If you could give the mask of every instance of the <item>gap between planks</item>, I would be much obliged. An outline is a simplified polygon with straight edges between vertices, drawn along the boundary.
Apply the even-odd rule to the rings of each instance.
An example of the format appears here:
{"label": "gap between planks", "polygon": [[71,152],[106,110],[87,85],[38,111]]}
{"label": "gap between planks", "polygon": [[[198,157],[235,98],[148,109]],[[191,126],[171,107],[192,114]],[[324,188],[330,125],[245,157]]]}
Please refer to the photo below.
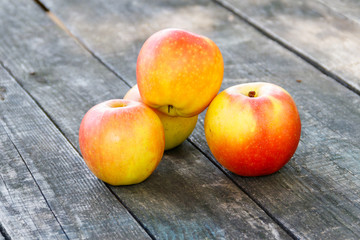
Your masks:
{"label": "gap between planks", "polygon": [[59,18],[55,15],[39,0],[33,0],[46,14],[57,26],[73,39],[75,40],[77,44],[78,44],[84,49],[89,52],[91,52],[86,46],[86,45],[82,43],[79,39],[74,36],[71,32],[62,22]]}
{"label": "gap between planks", "polygon": [[[57,25],[67,34],[72,38],[74,39],[76,43],[80,45],[82,48],[88,52],[103,65],[111,72],[121,80],[130,88],[132,87],[130,83],[128,82],[114,70],[104,62],[103,62],[101,58],[97,56],[94,52],[89,49],[86,44],[82,42],[79,38],[72,34],[72,33],[63,23],[59,18],[46,8],[45,7],[42,9],[47,9],[46,12],[46,13],[51,20]],[[37,3],[39,2],[37,0],[33,0]]]}
{"label": "gap between planks", "polygon": [[266,37],[270,39],[302,59],[306,62],[314,67],[319,71],[325,75],[333,79],[340,84],[360,96],[360,90],[348,83],[341,77],[333,72],[327,69],[314,59],[310,56],[293,46],[284,39],[283,39],[255,22],[248,17],[230,4],[225,1],[227,0],[212,0],[213,2],[234,14],[236,16],[241,20],[247,24]]}
{"label": "gap between planks", "polygon": [[[78,43],[81,47],[87,51],[104,66],[123,82],[130,88],[133,86],[128,82],[120,75],[107,64],[98,56],[83,42],[69,30],[61,20],[54,14],[39,0],[34,0],[34,2],[40,6],[40,8],[44,10],[49,18],[61,29]],[[292,231],[286,227],[274,216],[263,206],[246,191],[237,183],[219,166],[204,152],[194,143],[189,139],[186,140],[192,145],[220,170],[229,179],[246,195],[268,216],[282,229],[293,239],[297,240],[298,239]],[[152,239],[155,239],[154,235],[149,231],[124,203],[112,190],[107,184],[105,184],[110,191],[116,198],[139,224],[146,232]],[[57,128],[61,131],[51,118],[48,116]],[[77,148],[72,145],[75,149]],[[44,109],[40,108],[44,111],[45,113]]]}
{"label": "gap between planks", "polygon": [[68,35],[73,39],[75,40],[75,42],[88,52],[111,72],[121,80],[130,88],[132,87],[131,83],[128,82],[120,75],[113,69],[104,62],[103,62],[101,58],[97,56],[94,52],[89,49],[87,45],[83,42],[68,29],[62,21],[45,6],[41,1],[42,0],[33,0],[47,15],[54,23]]}
{"label": "gap between planks", "polygon": [[6,230],[1,223],[0,221],[0,240],[1,239],[2,239],[1,237],[3,237],[3,239],[7,240],[11,240],[11,238],[7,232]]}

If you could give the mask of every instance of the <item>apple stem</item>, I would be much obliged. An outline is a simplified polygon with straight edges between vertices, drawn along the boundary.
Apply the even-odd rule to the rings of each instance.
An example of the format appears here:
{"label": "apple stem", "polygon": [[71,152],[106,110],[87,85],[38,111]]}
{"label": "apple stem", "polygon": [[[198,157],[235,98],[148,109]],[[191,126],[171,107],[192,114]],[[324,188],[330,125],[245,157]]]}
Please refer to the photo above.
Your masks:
{"label": "apple stem", "polygon": [[170,113],[170,110],[174,107],[172,105],[168,105],[168,113]]}
{"label": "apple stem", "polygon": [[256,93],[255,91],[249,91],[248,96],[252,98],[253,97],[255,97]]}

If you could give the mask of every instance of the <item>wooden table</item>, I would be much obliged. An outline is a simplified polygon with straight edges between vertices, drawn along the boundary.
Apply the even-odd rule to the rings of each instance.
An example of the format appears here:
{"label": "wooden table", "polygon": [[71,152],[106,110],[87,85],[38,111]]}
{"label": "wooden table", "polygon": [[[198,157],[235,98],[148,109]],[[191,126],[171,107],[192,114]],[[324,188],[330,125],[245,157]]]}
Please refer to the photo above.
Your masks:
{"label": "wooden table", "polygon": [[[101,1],[97,0],[18,0],[14,1],[0,0],[0,239],[360,239],[360,2],[356,0],[305,0],[301,1],[267,0],[195,0],[148,1],[116,0]],[[204,112],[200,117],[194,132],[181,146],[165,153],[161,163],[149,179],[138,185],[118,187],[106,185],[90,172],[83,161],[78,146],[78,130],[81,119],[88,109],[99,102],[115,98],[122,98],[129,88],[136,83],[135,72],[137,55],[143,43],[153,33],[168,26],[182,28],[210,37],[219,47],[224,57],[225,71],[222,90],[233,85],[247,82],[266,81],[280,85],[290,92],[298,106],[302,122],[302,135],[297,151],[289,163],[277,173],[265,177],[247,178],[234,175],[218,164],[207,147],[203,129]]]}

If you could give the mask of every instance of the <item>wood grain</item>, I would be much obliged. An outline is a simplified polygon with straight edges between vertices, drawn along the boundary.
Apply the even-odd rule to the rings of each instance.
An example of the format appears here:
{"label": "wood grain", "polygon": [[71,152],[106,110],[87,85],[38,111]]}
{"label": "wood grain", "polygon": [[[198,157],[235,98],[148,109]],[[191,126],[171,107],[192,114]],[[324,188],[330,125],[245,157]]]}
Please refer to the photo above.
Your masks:
{"label": "wood grain", "polygon": [[298,54],[326,73],[355,91],[360,95],[360,61],[357,53],[360,51],[360,25],[339,13],[319,2],[310,0],[300,1],[272,0],[272,1],[261,0],[251,1],[219,0],[218,2],[231,9],[244,19],[250,22],[266,34]]}
{"label": "wood grain", "polygon": [[[146,1],[110,1],[100,6],[94,1],[88,1],[86,6],[68,1],[64,5],[52,0],[43,0],[47,7],[64,22],[73,34],[77,37],[104,63],[131,84],[135,84],[135,64],[138,51],[147,37],[157,30],[167,27],[180,27],[208,36],[216,42],[223,53],[225,64],[225,77],[222,89],[240,83],[258,81],[269,81],[284,87],[292,94],[298,106],[303,124],[302,138],[297,152],[289,164],[279,172],[270,176],[258,178],[241,178],[225,171],[253,199],[297,238],[314,239],[327,237],[332,238],[358,239],[360,235],[359,229],[360,219],[359,193],[360,185],[359,173],[360,137],[358,126],[360,121],[359,96],[339,84],[279,45],[268,39],[240,20],[233,14],[208,1],[159,1],[155,3]],[[207,147],[203,132],[204,113],[190,140],[214,161]],[[323,47],[332,47],[325,43]]]}
{"label": "wood grain", "polygon": [[[117,194],[121,200],[153,237],[162,239],[187,238],[206,239],[233,239],[239,236],[244,239],[289,239],[288,235],[229,179],[200,152],[187,142],[182,148],[166,153],[158,169],[148,180],[141,184],[125,187],[111,187],[111,191]],[[69,140],[77,147],[77,131],[83,114],[89,109],[89,105],[103,99],[122,97],[129,88],[116,76],[102,65],[72,39],[63,32],[33,3],[23,0],[21,6],[6,5],[3,15],[8,23],[20,27],[16,29],[0,29],[5,34],[0,37],[0,58],[25,89],[64,133]],[[68,155],[59,158],[60,165],[55,171],[64,175],[56,186],[53,182],[45,189],[57,195],[69,188],[67,183],[62,182],[65,181],[96,184],[101,184],[83,169],[84,165],[75,152],[62,150]],[[93,199],[93,195],[99,193],[85,192],[89,195],[80,205],[85,211],[82,216],[94,216],[87,208],[95,208],[93,212],[99,214],[98,220],[105,214],[109,214],[109,220],[101,225],[94,223],[85,224],[89,228],[95,227],[102,228],[106,223],[110,225],[107,229],[110,235],[116,229],[112,225],[119,221],[110,217],[116,214],[122,216],[117,207],[107,203],[113,198],[103,193],[97,202],[87,202],[88,198]],[[54,138],[61,142],[65,141],[56,130],[40,143],[37,138],[26,141],[43,151],[53,147]],[[36,125],[28,126],[29,138],[34,134],[43,140],[47,134]],[[52,171],[38,162],[31,170],[36,177],[39,167],[41,174],[55,175]],[[60,222],[68,234],[69,225],[78,223],[73,217],[66,222],[62,217]],[[116,230],[117,234],[126,234],[134,229],[126,225]],[[67,194],[61,200],[73,203],[74,199],[78,201],[80,197],[71,197]],[[27,150],[22,142],[14,142],[19,148]],[[79,207],[71,211],[71,215],[79,215]],[[11,42],[18,48],[14,52],[7,50],[12,46]],[[95,209],[105,208],[104,212],[98,213]],[[110,207],[115,211],[111,214],[107,211]],[[52,204],[51,195],[45,196]],[[12,11],[16,13],[9,15],[4,13]],[[29,161],[29,165],[35,164],[34,160]],[[21,130],[12,130],[17,134]],[[55,209],[61,213],[63,209]],[[130,239],[138,239],[129,235]],[[93,191],[92,185],[88,188]],[[20,37],[26,34],[26,38]],[[88,232],[84,228],[84,234]],[[11,112],[11,116],[16,114]]]}

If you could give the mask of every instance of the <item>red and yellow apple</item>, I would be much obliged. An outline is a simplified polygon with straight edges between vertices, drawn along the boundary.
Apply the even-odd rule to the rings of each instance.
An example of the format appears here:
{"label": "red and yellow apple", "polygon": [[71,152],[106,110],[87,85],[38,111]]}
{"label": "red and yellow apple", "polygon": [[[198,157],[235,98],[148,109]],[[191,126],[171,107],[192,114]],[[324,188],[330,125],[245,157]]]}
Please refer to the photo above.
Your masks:
{"label": "red and yellow apple", "polygon": [[222,55],[216,44],[211,40],[204,36],[194,34],[184,30],[176,29],[166,29],[158,32],[149,37],[142,47],[138,56],[136,72],[138,86],[142,100],[145,104],[166,114],[172,116],[190,117],[198,115],[207,107],[218,92],[222,83],[224,68]]}
{"label": "red and yellow apple", "polygon": [[273,84],[261,82],[256,83],[240,84],[229,88],[217,95],[211,103],[206,113],[204,126],[206,139],[209,147],[216,160],[227,169],[232,172],[242,176],[256,176],[272,174],[280,169],[291,159],[297,148],[300,139],[301,129],[301,124],[300,119],[296,105],[289,93],[281,87]]}
{"label": "red and yellow apple", "polygon": [[[159,111],[155,109],[153,110],[158,116],[162,123],[164,128],[165,138],[165,150],[171,149],[179,145],[188,138],[194,129],[197,123],[198,115],[191,117],[187,118],[181,117],[176,117],[170,116]],[[128,91],[124,97],[124,99],[127,99],[136,101],[143,102],[140,95],[137,84]]]}
{"label": "red and yellow apple", "polygon": [[79,143],[81,152],[86,163],[90,170],[101,180],[112,185],[127,185],[139,183],[148,178],[158,165],[163,155],[165,143],[164,136],[164,132],[161,121],[155,113],[148,107],[140,102],[118,99],[114,99],[99,104],[93,107],[87,112],[82,120],[79,131]]}

